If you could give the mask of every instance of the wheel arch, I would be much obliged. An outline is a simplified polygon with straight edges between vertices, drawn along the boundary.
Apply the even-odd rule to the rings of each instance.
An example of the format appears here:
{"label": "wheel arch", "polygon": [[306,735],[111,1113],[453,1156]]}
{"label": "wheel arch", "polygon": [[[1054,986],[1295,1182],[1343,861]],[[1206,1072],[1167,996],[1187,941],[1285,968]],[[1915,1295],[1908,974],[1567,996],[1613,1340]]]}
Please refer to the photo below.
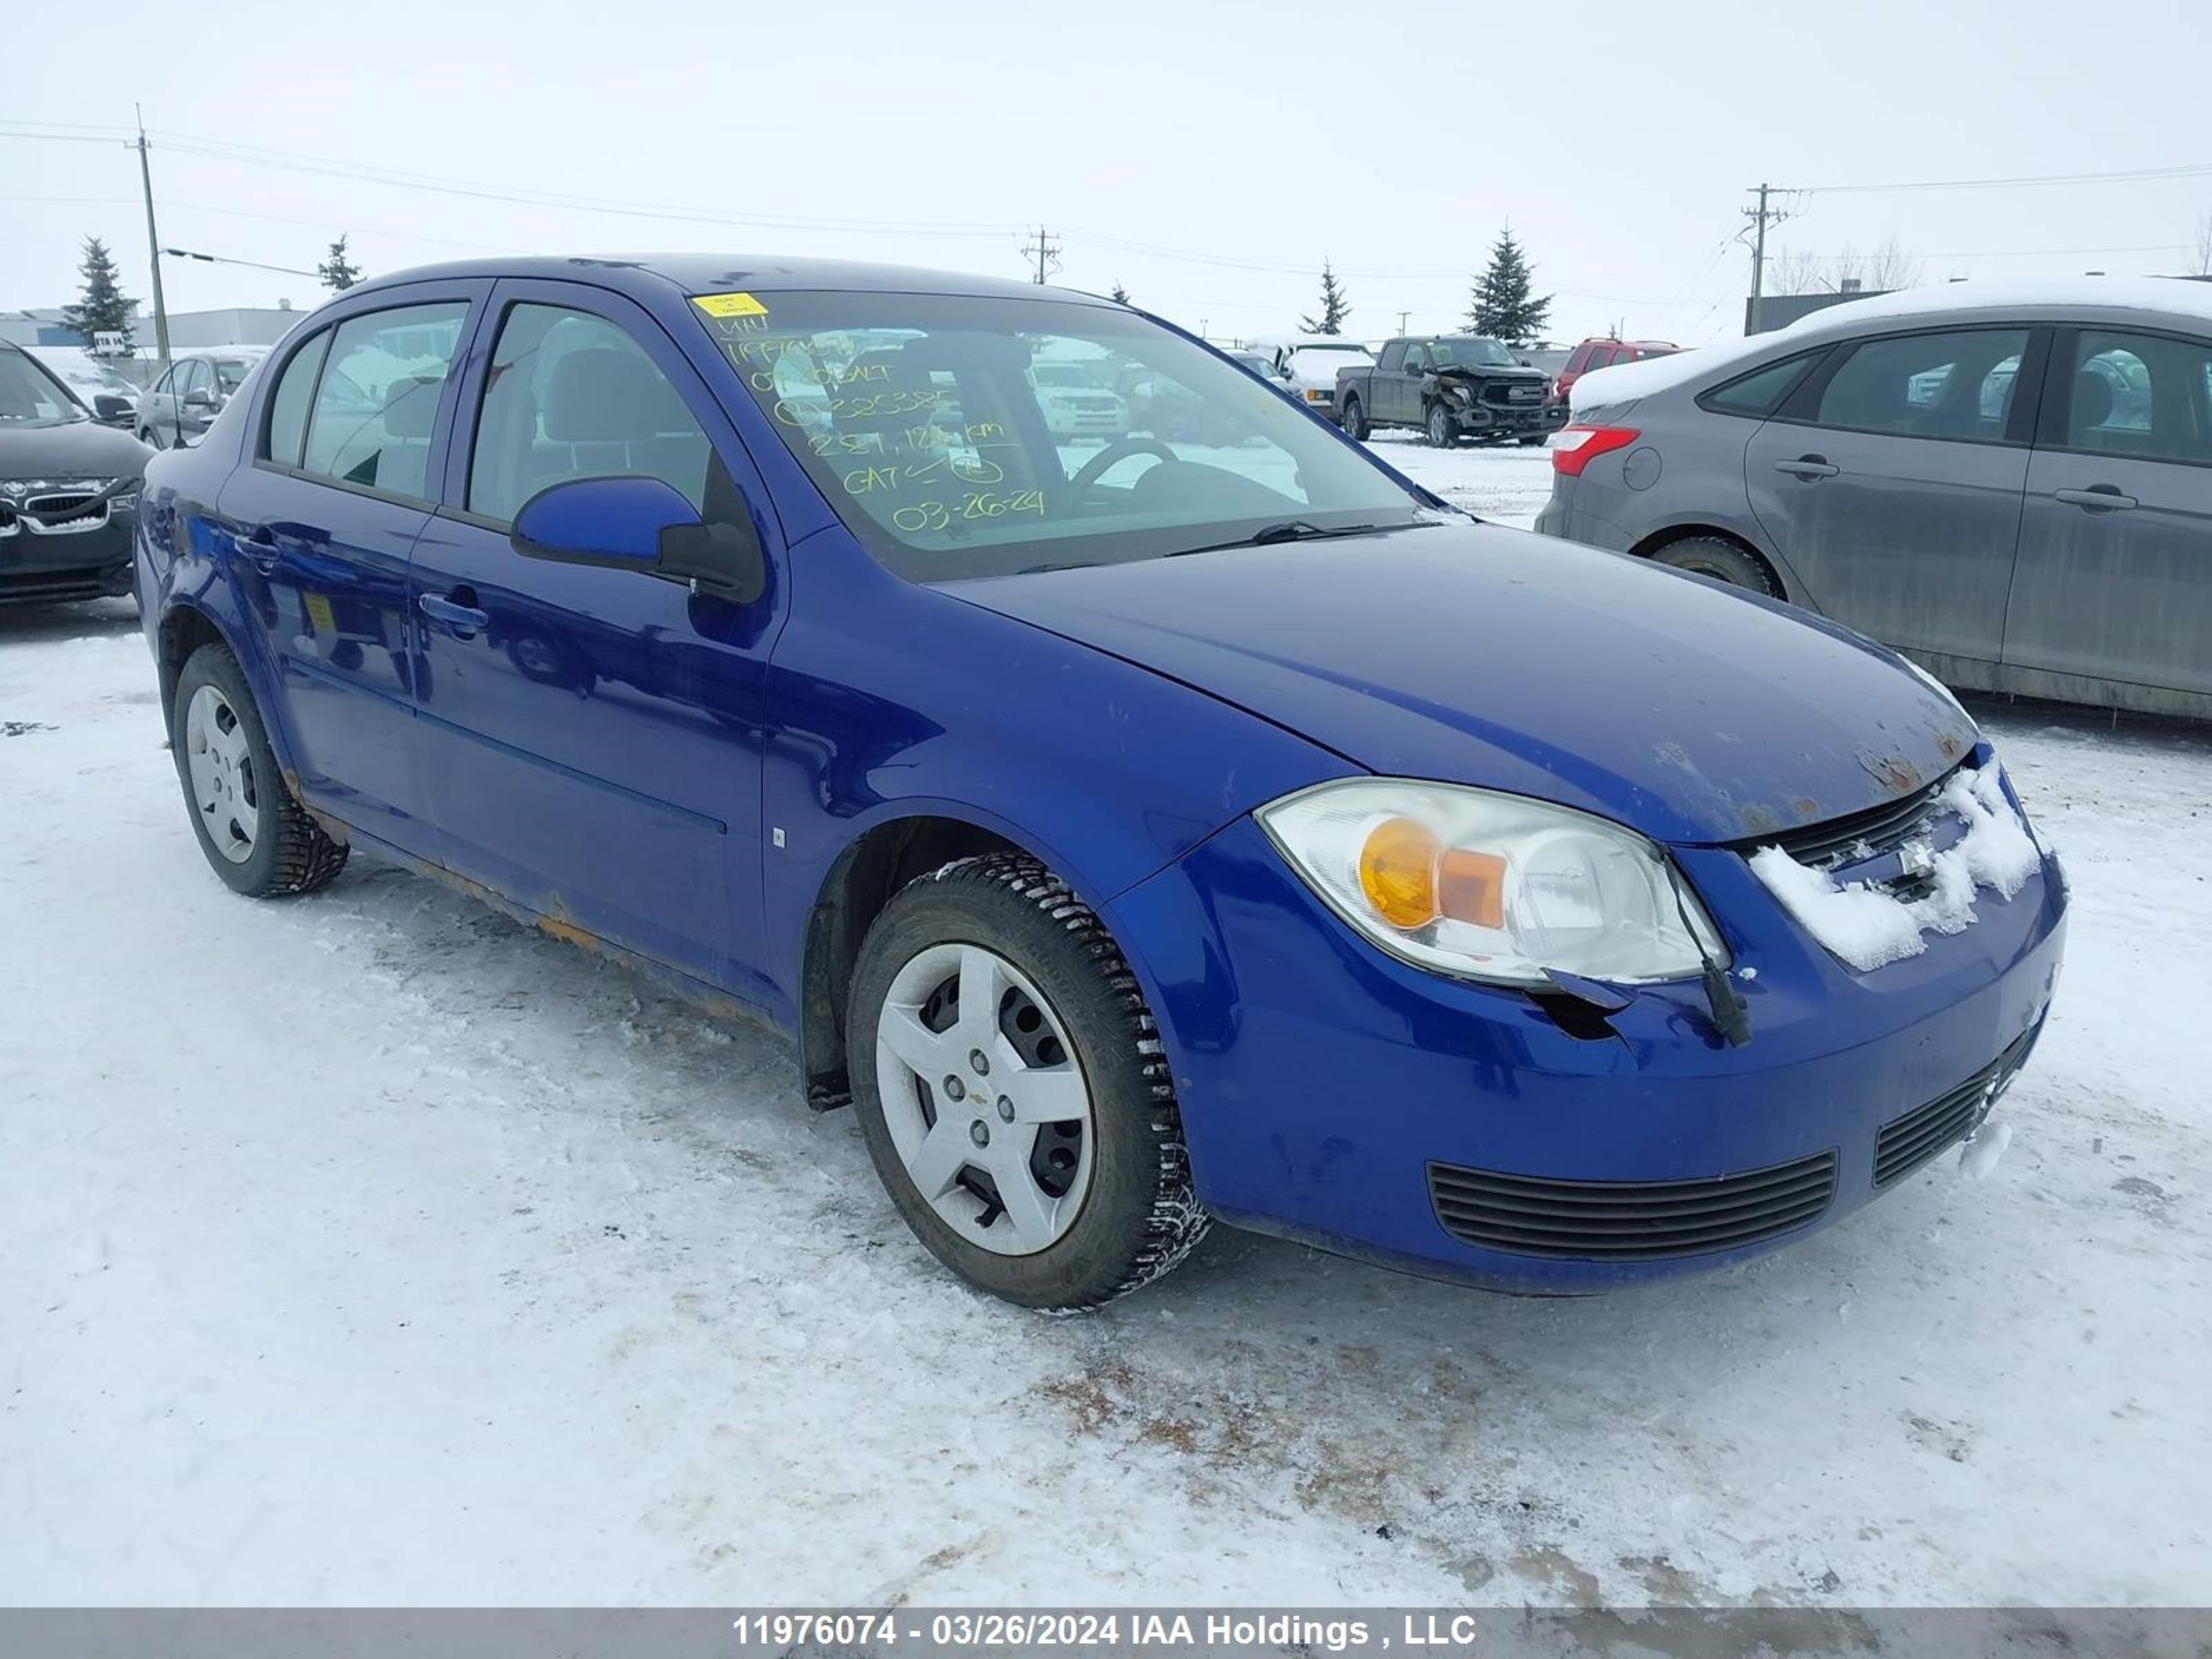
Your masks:
{"label": "wheel arch", "polygon": [[1721,540],[1739,547],[1765,568],[1782,598],[1792,603],[1801,603],[1802,585],[1776,556],[1739,531],[1722,525],[1701,520],[1672,524],[1648,533],[1627,550],[1631,556],[1651,559],[1668,546],[1685,540],[1707,538]]}
{"label": "wheel arch", "polygon": [[157,673],[165,732],[173,728],[175,692],[185,665],[194,653],[207,644],[222,644],[243,663],[238,646],[210,612],[196,605],[181,602],[172,605],[161,618],[156,636]]}
{"label": "wheel arch", "polygon": [[831,863],[809,911],[805,931],[796,1012],[801,1073],[810,1108],[823,1111],[850,1103],[847,999],[866,931],[896,893],[917,877],[958,860],[1005,850],[1033,858],[1075,887],[1075,878],[1038,847],[1026,844],[1003,828],[937,808],[911,810],[872,823],[853,838]]}

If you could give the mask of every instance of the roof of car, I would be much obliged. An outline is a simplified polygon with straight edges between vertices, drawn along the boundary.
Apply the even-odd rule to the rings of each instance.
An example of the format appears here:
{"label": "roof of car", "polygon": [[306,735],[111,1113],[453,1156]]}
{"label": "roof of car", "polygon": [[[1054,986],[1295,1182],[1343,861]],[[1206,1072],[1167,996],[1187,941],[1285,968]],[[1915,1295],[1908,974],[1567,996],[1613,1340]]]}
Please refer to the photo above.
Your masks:
{"label": "roof of car", "polygon": [[659,280],[692,295],[739,291],[844,290],[988,295],[1008,298],[1047,298],[1105,304],[1095,296],[1013,279],[857,261],[722,253],[670,253],[548,256],[451,262],[393,271],[357,284],[349,294],[427,280],[495,278],[586,281],[618,289],[639,287]]}

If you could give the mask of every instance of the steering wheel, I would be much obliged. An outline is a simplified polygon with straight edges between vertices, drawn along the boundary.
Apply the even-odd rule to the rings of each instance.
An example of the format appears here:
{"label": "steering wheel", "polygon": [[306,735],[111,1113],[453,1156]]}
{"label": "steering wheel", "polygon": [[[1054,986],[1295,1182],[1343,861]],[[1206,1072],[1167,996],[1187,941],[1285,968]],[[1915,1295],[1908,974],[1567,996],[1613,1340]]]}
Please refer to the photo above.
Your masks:
{"label": "steering wheel", "polygon": [[1071,501],[1077,500],[1094,488],[1103,475],[1120,461],[1135,454],[1149,453],[1164,461],[1175,461],[1180,459],[1168,446],[1151,437],[1131,436],[1108,445],[1083,465],[1071,481]]}

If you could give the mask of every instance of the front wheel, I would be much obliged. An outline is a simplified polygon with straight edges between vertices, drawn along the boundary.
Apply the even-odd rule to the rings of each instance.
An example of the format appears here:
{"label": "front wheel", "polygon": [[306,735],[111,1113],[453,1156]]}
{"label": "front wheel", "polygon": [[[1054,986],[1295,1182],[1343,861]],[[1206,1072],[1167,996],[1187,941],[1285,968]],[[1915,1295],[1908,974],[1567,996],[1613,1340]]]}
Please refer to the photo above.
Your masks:
{"label": "front wheel", "polygon": [[1540,447],[1547,442],[1547,434],[1540,434],[1522,435],[1517,439],[1518,446],[1525,447]]}
{"label": "front wheel", "polygon": [[149,427],[142,429],[138,434],[139,441],[157,450],[167,447],[157,428]]}
{"label": "front wheel", "polygon": [[1364,441],[1368,434],[1369,428],[1361,405],[1357,399],[1349,399],[1344,404],[1340,418],[1340,428],[1347,437],[1356,441]]}
{"label": "front wheel", "polygon": [[913,882],[893,898],[866,934],[853,983],[847,1030],[855,1104],[873,1164],[902,1218],[939,1260],[977,1288],[1023,1305],[1054,1310],[1091,1307],[1140,1287],[1174,1267],[1204,1234],[1209,1219],[1193,1189],[1171,1079],[1139,984],[1097,916],[1058,878],[1027,856],[1005,853],[960,861]]}
{"label": "front wheel", "polygon": [[1430,445],[1440,448],[1455,447],[1459,440],[1456,424],[1447,407],[1440,402],[1430,405],[1425,423],[1425,435]]}
{"label": "front wheel", "polygon": [[255,897],[301,894],[324,886],[343,869],[349,849],[330,836],[298,804],[282,775],[242,671],[227,647],[211,643],[198,649],[185,663],[174,693],[172,738],[177,768],[195,830],[210,867],[234,890]]}

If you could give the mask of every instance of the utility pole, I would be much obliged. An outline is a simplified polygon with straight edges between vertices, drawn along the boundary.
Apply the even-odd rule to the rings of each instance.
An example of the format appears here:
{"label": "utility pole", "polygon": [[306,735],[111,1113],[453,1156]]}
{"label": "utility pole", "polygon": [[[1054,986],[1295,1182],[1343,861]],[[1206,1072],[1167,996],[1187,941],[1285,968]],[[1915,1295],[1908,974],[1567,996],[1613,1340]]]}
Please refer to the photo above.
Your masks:
{"label": "utility pole", "polygon": [[1398,313],[1398,334],[1401,337],[1407,336],[1408,320],[1410,314],[1409,311],[1401,310]]}
{"label": "utility pole", "polygon": [[1048,260],[1055,266],[1061,245],[1049,240],[1047,228],[1041,224],[1037,228],[1036,243],[1024,246],[1023,253],[1034,255],[1036,267],[1034,281],[1040,286],[1048,281]]}
{"label": "utility pole", "polygon": [[138,133],[136,147],[140,160],[149,242],[151,284],[159,359],[165,371],[170,364],[170,343],[161,272],[161,251],[157,233],[150,176],[148,142],[143,125],[143,110],[133,105],[137,112]]}
{"label": "utility pole", "polygon": [[1779,224],[1790,216],[1786,210],[1769,206],[1770,193],[1774,188],[1765,182],[1755,187],[1756,208],[1742,210],[1744,216],[1751,221],[1752,274],[1747,335],[1755,335],[1761,331],[1765,234],[1770,223]]}

